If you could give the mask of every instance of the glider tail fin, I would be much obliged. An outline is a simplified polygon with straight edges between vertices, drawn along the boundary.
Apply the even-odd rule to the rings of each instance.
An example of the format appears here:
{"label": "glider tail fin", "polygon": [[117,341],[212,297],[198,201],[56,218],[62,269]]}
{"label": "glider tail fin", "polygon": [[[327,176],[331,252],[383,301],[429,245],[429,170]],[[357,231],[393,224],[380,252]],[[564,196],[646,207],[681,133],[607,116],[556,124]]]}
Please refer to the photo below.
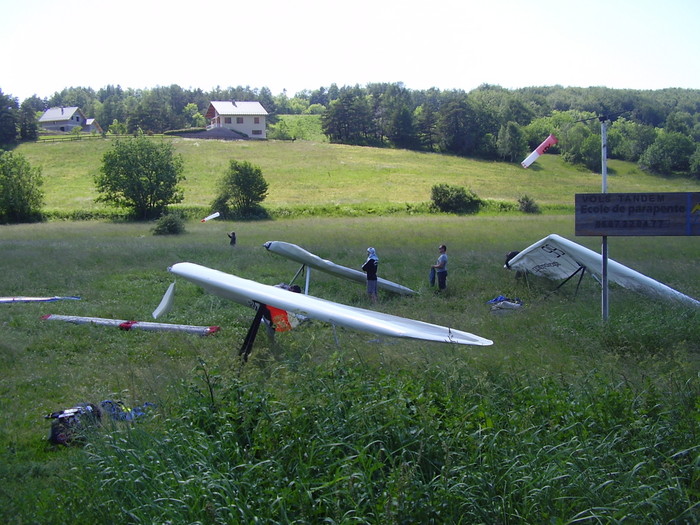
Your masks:
{"label": "glider tail fin", "polygon": [[153,318],[157,319],[163,315],[167,314],[171,309],[173,304],[174,298],[174,290],[175,284],[173,281],[169,286],[162,299],[159,305],[152,314]]}

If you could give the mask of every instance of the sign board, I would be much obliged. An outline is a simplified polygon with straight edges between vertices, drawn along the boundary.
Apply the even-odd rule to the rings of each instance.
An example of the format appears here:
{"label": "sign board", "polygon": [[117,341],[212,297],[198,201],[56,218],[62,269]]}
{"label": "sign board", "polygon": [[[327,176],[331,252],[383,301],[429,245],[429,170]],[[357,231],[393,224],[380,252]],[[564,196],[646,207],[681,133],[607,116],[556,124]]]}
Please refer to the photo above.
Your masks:
{"label": "sign board", "polygon": [[575,194],[575,235],[580,236],[691,236],[700,235],[700,192],[676,192],[672,193],[613,193]]}

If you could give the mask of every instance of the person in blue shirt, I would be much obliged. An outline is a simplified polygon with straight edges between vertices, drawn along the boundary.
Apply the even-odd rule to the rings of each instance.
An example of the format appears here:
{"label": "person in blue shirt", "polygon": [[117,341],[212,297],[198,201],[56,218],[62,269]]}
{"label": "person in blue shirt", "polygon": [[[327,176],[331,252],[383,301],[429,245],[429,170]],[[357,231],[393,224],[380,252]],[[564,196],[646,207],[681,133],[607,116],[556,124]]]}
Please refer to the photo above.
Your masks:
{"label": "person in blue shirt", "polygon": [[443,290],[446,289],[446,281],[448,273],[447,270],[448,262],[448,258],[446,253],[447,249],[445,245],[441,244],[438,249],[439,251],[439,256],[435,264],[431,266],[431,285],[435,284],[434,283],[433,271],[436,274],[438,283],[439,290]]}

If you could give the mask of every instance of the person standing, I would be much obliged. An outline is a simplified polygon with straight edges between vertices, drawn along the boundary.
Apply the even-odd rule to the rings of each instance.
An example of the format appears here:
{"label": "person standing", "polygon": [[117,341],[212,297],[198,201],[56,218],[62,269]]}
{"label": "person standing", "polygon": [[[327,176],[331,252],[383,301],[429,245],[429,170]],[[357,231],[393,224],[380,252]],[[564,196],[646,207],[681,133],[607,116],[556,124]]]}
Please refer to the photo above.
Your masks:
{"label": "person standing", "polygon": [[368,258],[362,266],[362,270],[366,273],[367,283],[367,293],[372,303],[377,303],[377,274],[379,259],[374,248],[370,246],[367,250]]}
{"label": "person standing", "polygon": [[[436,264],[431,266],[431,277],[433,271],[435,272],[437,277],[438,285],[439,290],[444,290],[446,286],[448,258],[446,253],[447,249],[445,245],[441,244],[438,249],[439,251],[439,256],[437,260]],[[434,284],[434,280],[433,282],[431,278],[431,284]]]}

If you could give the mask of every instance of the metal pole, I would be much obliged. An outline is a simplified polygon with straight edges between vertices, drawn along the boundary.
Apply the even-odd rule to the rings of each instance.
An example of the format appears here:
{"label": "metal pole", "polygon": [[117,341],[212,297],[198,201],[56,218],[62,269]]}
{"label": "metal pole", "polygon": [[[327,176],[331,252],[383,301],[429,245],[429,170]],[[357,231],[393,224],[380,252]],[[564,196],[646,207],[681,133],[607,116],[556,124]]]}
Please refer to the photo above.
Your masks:
{"label": "metal pole", "polygon": [[305,289],[304,294],[307,295],[309,294],[310,279],[311,273],[311,268],[307,266],[306,267],[306,272]]}
{"label": "metal pole", "polygon": [[[601,303],[603,321],[607,321],[609,314],[608,285],[608,249],[607,236],[602,236],[602,305]],[[600,117],[601,127],[602,177],[602,194],[607,193],[607,116]]]}

